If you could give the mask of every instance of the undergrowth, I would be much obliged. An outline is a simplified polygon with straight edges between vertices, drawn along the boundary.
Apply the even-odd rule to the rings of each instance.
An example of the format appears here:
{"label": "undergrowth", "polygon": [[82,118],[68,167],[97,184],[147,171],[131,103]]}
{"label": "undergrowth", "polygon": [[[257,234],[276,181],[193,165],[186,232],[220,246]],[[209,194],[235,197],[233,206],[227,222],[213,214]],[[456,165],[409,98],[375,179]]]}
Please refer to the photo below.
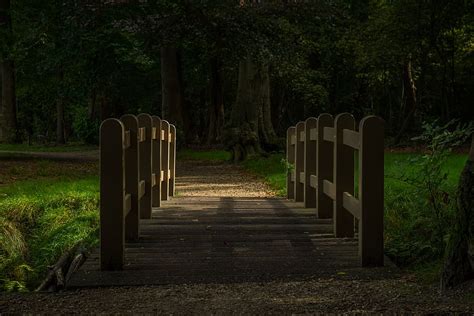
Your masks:
{"label": "undergrowth", "polygon": [[98,180],[96,176],[84,176],[80,174],[74,176],[70,174],[68,178],[50,178],[16,182],[7,186],[0,187],[0,289],[10,291],[24,291],[34,288],[44,276],[48,266],[54,264],[61,255],[77,243],[82,242],[91,246],[97,244],[99,223],[98,208],[99,203]]}

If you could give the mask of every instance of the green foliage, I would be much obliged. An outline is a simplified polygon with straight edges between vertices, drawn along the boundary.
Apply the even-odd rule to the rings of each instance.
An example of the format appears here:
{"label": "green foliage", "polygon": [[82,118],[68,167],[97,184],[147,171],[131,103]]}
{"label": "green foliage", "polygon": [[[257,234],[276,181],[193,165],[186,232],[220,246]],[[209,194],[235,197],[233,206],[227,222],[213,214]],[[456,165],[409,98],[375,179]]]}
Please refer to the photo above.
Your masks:
{"label": "green foliage", "polygon": [[[465,142],[472,132],[472,125],[464,126],[458,125],[453,130],[449,130],[453,123],[443,126],[438,126],[434,124],[424,124],[424,133],[416,139],[428,145],[429,150],[426,154],[413,158],[408,162],[412,165],[397,175],[391,175],[408,185],[409,189],[402,192],[389,191],[386,195],[386,236],[387,254],[393,258],[397,263],[405,265],[424,262],[441,258],[444,254],[450,228],[453,224],[453,216],[455,211],[456,195],[456,183],[449,180],[449,173],[453,170],[446,170],[447,161],[451,156],[450,149]],[[458,179],[462,166],[458,166],[455,175]]]}
{"label": "green foliage", "polygon": [[99,121],[96,119],[91,119],[88,114],[86,109],[81,107],[77,107],[74,112],[73,122],[72,126],[78,138],[88,144],[99,144]]}
{"label": "green foliage", "polygon": [[80,175],[76,175],[79,179],[68,180],[62,179],[53,179],[22,181],[0,189],[0,239],[0,289],[7,291],[24,291],[35,286],[45,274],[48,266],[54,264],[61,254],[79,242],[83,242],[88,245],[93,245],[97,243],[99,222],[98,211],[99,198],[97,177],[82,179]]}
{"label": "green foliage", "polygon": [[263,178],[266,183],[276,192],[278,196],[286,196],[286,177],[288,165],[284,159],[282,154],[273,154],[267,157],[258,156],[251,158],[241,163],[244,167],[244,168],[257,175]]}

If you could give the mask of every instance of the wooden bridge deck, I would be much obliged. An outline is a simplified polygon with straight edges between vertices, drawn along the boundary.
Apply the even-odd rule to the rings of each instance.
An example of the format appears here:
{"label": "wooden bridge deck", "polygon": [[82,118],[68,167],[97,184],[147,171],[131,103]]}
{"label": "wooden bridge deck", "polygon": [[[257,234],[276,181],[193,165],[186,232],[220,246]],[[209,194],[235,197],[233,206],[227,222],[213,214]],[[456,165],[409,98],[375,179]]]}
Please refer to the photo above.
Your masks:
{"label": "wooden bridge deck", "polygon": [[165,203],[162,208],[154,210],[152,220],[144,220],[141,226],[141,237],[139,242],[126,244],[124,271],[109,272],[99,271],[99,258],[98,251],[92,253],[85,263],[70,281],[69,287],[117,286],[125,285],[155,285],[160,284],[264,281],[286,279],[326,276],[342,271],[359,268],[357,241],[353,239],[335,239],[332,234],[333,229],[331,220],[322,220],[315,217],[313,210],[304,209],[302,205],[279,198],[247,198],[179,197]]}

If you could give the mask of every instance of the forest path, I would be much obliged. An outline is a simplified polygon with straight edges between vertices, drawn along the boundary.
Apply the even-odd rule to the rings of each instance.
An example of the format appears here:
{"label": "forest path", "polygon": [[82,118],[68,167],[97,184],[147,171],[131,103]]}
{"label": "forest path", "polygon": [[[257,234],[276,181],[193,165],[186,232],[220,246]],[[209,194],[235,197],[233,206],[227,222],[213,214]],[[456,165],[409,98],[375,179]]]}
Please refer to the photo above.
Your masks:
{"label": "forest path", "polygon": [[[377,269],[364,269],[365,273],[343,269],[328,273],[309,275],[295,279],[284,278],[273,280],[254,280],[234,282],[205,282],[139,286],[95,288],[84,288],[55,293],[0,294],[0,313],[99,313],[208,314],[274,314],[375,312],[379,314],[406,311],[419,313],[436,312],[474,312],[474,302],[461,298],[459,294],[468,292],[466,288],[440,295],[435,286],[420,285],[411,275],[402,274],[396,269],[391,273],[378,273]],[[225,197],[239,199],[265,199],[274,200],[273,195],[267,186],[235,165],[225,163],[179,162],[177,187],[179,194],[178,199],[200,200],[204,194],[210,200]],[[269,268],[279,270],[279,264],[273,264]],[[317,269],[318,263],[314,262],[313,266]],[[468,284],[472,289],[474,284]]]}

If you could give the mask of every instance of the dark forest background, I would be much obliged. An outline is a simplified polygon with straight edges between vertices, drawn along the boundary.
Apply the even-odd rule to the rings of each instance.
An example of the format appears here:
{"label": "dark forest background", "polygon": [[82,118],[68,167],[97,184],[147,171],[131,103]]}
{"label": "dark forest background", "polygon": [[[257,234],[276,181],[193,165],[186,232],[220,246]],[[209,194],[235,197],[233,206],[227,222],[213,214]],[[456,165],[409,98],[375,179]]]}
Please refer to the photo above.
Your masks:
{"label": "dark forest background", "polygon": [[368,114],[381,115],[386,121],[390,144],[401,144],[421,131],[422,122],[437,119],[443,124],[453,119],[468,121],[474,117],[473,35],[474,1],[458,0],[357,0],[271,1],[204,0],[156,1],[0,0],[0,65],[1,73],[0,140],[4,142],[54,142],[61,144],[70,141],[97,143],[99,122],[109,117],[118,117],[125,113],[147,112],[159,115],[177,125],[181,145],[222,145],[232,150],[236,159],[242,159],[255,151],[280,149],[287,127],[310,116],[328,113],[351,112],[358,118]]}

